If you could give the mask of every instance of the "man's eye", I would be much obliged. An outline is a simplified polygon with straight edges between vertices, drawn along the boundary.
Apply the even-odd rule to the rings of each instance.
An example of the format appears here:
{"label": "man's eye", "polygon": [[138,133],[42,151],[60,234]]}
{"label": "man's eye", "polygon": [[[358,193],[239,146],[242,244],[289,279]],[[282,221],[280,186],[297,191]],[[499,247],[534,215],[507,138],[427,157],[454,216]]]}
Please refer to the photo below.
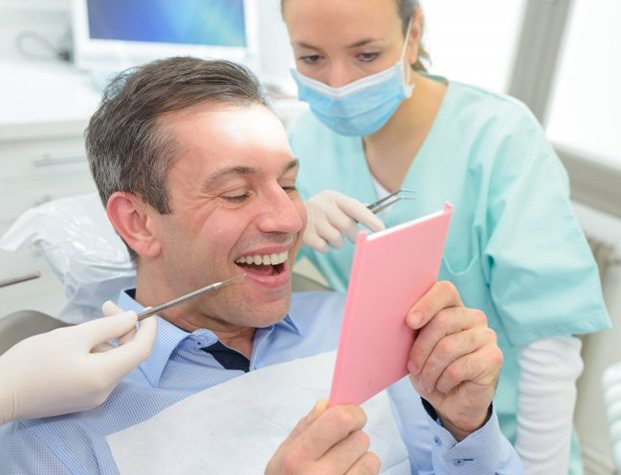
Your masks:
{"label": "man's eye", "polygon": [[286,191],[288,193],[293,193],[297,191],[297,187],[294,185],[290,185],[292,186],[282,186],[282,189]]}
{"label": "man's eye", "polygon": [[223,195],[222,198],[228,201],[233,202],[242,202],[249,198],[251,194],[247,193],[243,193],[245,194],[229,195]]}

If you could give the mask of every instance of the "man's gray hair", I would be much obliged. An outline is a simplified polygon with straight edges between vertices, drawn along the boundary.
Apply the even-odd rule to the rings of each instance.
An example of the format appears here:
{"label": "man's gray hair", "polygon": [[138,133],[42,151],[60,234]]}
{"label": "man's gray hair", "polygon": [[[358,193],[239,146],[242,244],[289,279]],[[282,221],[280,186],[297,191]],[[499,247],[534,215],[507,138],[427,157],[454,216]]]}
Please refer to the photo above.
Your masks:
{"label": "man's gray hair", "polygon": [[183,109],[202,102],[225,103],[243,106],[258,104],[267,105],[264,92],[256,76],[243,66],[225,60],[205,60],[189,57],[172,57],[127,70],[113,79],[104,92],[102,101],[92,117],[86,130],[86,149],[91,171],[104,206],[113,193],[118,191],[134,193],[163,215],[172,212],[166,186],[166,174],[178,156],[177,144],[158,124],[158,120],[163,114]]}

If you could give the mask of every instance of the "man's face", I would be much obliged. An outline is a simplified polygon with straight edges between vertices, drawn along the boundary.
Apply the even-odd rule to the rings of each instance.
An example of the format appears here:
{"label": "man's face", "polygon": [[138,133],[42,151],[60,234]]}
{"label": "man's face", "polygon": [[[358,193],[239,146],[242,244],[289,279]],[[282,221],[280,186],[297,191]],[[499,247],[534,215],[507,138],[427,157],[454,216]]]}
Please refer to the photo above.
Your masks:
{"label": "man's face", "polygon": [[264,327],[282,319],[288,311],[291,289],[291,270],[306,221],[306,213],[295,187],[298,166],[291,153],[284,128],[272,112],[259,104],[246,107],[206,103],[160,117],[159,125],[178,145],[180,155],[168,172],[166,180],[172,215],[153,215],[152,225],[162,247],[156,260],[171,296],[180,295],[213,282],[223,280],[243,273],[247,276],[181,308],[177,314],[192,325],[223,331],[235,331],[240,327]]}

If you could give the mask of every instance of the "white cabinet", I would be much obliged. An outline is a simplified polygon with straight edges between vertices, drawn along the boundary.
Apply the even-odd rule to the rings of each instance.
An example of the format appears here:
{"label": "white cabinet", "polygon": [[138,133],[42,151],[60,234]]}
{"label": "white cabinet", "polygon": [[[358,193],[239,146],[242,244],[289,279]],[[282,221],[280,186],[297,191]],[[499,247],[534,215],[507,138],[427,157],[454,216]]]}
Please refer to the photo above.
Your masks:
{"label": "white cabinet", "polygon": [[[78,74],[68,66],[58,64],[0,63],[0,164],[0,236],[27,209],[53,199],[94,191],[95,187],[90,174],[85,156],[83,132],[99,100],[99,94],[91,85],[88,77]],[[28,308],[56,314],[64,302],[62,284],[52,273],[44,258],[32,251],[12,253],[0,251],[0,281],[36,271],[43,273],[40,279],[0,288],[0,317],[14,311]]]}

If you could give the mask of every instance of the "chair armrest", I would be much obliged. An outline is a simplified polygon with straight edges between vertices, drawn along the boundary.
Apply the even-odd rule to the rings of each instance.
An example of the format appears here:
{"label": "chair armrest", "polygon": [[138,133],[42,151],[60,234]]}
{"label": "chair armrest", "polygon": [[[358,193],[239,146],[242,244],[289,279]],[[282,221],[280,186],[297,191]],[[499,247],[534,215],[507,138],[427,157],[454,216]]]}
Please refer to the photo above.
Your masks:
{"label": "chair armrest", "polygon": [[57,328],[68,326],[68,324],[42,312],[31,310],[20,310],[12,313],[0,318],[0,354],[4,353],[11,347],[20,341],[28,337],[38,334],[50,331]]}

